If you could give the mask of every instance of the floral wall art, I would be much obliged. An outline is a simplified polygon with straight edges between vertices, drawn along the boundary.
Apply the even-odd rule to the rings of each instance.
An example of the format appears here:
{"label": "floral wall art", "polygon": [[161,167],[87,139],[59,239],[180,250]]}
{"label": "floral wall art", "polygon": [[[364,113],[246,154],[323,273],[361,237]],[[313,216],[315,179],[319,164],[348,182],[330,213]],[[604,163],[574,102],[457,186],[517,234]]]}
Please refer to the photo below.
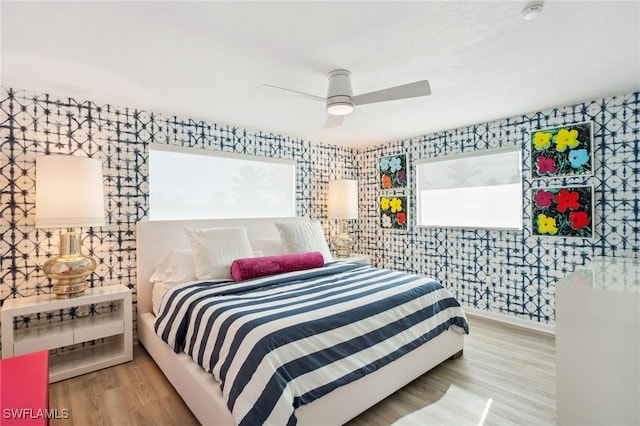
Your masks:
{"label": "floral wall art", "polygon": [[531,172],[533,178],[547,178],[563,176],[585,176],[593,174],[593,129],[590,121],[566,126],[536,130],[531,132]]}
{"label": "floral wall art", "polygon": [[532,221],[533,235],[546,236],[588,238],[593,238],[593,188],[589,186],[572,186],[574,187],[542,188],[532,190],[533,210]]}
{"label": "floral wall art", "polygon": [[384,229],[406,230],[408,218],[407,215],[407,196],[382,196],[380,199],[380,226]]}
{"label": "floral wall art", "polygon": [[401,155],[398,155],[382,157],[379,164],[380,186],[382,189],[405,188],[407,185],[407,157],[405,153]]}

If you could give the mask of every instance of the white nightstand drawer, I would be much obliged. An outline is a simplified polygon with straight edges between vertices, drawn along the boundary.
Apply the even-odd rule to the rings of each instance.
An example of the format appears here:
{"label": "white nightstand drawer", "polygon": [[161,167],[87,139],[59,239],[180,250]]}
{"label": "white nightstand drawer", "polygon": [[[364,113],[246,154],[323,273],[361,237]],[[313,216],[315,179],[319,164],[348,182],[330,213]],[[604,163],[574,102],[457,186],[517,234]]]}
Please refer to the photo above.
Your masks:
{"label": "white nightstand drawer", "polygon": [[74,339],[75,343],[93,340],[124,333],[124,322],[122,316],[117,313],[115,313],[97,315],[92,317],[86,318],[74,328]]}
{"label": "white nightstand drawer", "polygon": [[20,355],[43,350],[47,350],[63,346],[73,345],[74,338],[72,324],[57,323],[57,324],[35,326],[30,328],[18,330],[16,331],[13,345],[14,355]]}

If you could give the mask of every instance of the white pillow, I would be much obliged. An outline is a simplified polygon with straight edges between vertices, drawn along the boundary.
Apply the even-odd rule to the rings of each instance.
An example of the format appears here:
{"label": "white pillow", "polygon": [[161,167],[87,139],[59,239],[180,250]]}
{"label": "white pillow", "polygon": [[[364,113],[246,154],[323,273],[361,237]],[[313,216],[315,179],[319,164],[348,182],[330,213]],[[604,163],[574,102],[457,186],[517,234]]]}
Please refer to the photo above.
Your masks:
{"label": "white pillow", "polygon": [[234,260],[240,258],[255,257],[249,241],[245,227],[230,227],[226,228],[208,228],[202,229],[184,228],[189,238],[194,256],[195,269],[196,275],[199,280],[231,280],[231,265]]}
{"label": "white pillow", "polygon": [[284,248],[285,253],[295,253],[317,251],[321,252],[324,258],[325,263],[332,261],[332,256],[328,245],[325,238],[321,224],[317,221],[311,222],[276,223]]}
{"label": "white pillow", "polygon": [[285,253],[282,241],[279,239],[260,239],[252,242],[252,246],[258,254],[255,256],[276,256],[285,254]]}
{"label": "white pillow", "polygon": [[189,249],[172,249],[167,255],[156,264],[156,269],[148,281],[155,282],[162,282],[168,285],[176,285],[184,282],[196,280],[196,276],[194,258],[193,252]]}

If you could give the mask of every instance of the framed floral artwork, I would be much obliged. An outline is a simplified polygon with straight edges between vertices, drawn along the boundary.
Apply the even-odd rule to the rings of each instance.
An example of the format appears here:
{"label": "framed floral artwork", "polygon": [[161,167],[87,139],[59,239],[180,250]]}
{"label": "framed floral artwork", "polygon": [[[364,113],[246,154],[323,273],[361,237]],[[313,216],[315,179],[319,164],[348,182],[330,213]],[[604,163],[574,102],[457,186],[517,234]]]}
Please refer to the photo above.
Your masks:
{"label": "framed floral artwork", "polygon": [[532,179],[570,176],[587,176],[593,174],[593,127],[591,122],[584,122],[561,127],[543,129],[532,131],[530,144],[531,152],[531,163]]}
{"label": "framed floral artwork", "polygon": [[380,226],[384,229],[406,230],[408,221],[407,196],[382,196],[380,199]]}
{"label": "framed floral artwork", "polygon": [[593,238],[594,220],[593,186],[570,186],[568,187],[545,188],[533,189],[531,194],[532,204],[532,221],[533,235],[544,236],[586,238]]}
{"label": "framed floral artwork", "polygon": [[380,160],[379,165],[380,187],[384,189],[403,188],[407,187],[407,158],[406,154],[400,154],[398,155],[382,157]]}

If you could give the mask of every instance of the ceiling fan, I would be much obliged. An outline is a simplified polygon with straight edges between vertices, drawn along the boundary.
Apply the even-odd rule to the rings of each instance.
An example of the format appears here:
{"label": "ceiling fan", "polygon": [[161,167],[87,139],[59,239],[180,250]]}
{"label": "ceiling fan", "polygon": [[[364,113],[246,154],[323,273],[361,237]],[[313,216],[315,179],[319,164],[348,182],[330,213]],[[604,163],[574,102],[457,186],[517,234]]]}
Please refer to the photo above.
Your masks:
{"label": "ceiling fan", "polygon": [[351,73],[347,70],[341,69],[332,70],[328,75],[329,84],[326,98],[290,89],[268,84],[264,84],[257,87],[267,87],[291,92],[318,101],[326,102],[326,108],[329,115],[324,127],[327,128],[336,127],[342,125],[344,115],[350,114],[356,105],[368,104],[431,95],[431,90],[428,80],[423,80],[359,95],[353,96],[350,78]]}

